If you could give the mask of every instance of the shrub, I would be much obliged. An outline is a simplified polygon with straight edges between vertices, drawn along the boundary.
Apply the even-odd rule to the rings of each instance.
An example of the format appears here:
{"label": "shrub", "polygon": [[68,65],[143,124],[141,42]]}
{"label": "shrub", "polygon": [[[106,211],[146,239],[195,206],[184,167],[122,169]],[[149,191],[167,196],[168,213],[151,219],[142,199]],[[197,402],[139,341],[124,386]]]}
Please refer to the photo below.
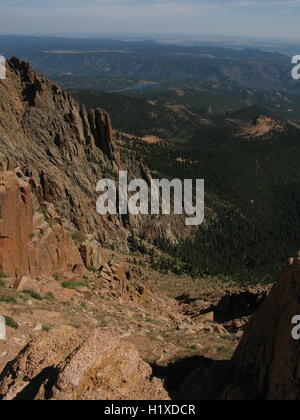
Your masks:
{"label": "shrub", "polygon": [[46,324],[42,325],[42,330],[48,332],[54,328],[54,325],[49,323],[50,324]]}
{"label": "shrub", "polygon": [[43,300],[43,297],[37,293],[32,290],[26,290],[22,292],[27,295],[36,300]]}
{"label": "shrub", "polygon": [[18,323],[11,318],[12,317],[6,317],[5,315],[6,326],[7,326],[14,329],[18,329],[19,327]]}
{"label": "shrub", "polygon": [[70,233],[73,240],[77,245],[85,242],[87,238],[86,237],[85,233],[78,231],[74,231]]}
{"label": "shrub", "polygon": [[95,273],[98,271],[94,266],[88,266],[87,268],[90,272]]}
{"label": "shrub", "polygon": [[0,296],[0,302],[7,303],[16,304],[17,302],[15,298],[10,296]]}
{"label": "shrub", "polygon": [[51,226],[49,227],[51,227],[58,223],[57,222],[56,220],[50,217],[49,216],[45,208],[41,207],[40,207],[38,211],[42,214],[43,214],[44,217],[46,222]]}
{"label": "shrub", "polygon": [[47,300],[55,300],[55,294],[54,296],[53,292],[48,292],[45,297]]}
{"label": "shrub", "polygon": [[79,287],[86,287],[88,286],[86,282],[74,281],[67,281],[62,283],[62,287],[73,290]]}

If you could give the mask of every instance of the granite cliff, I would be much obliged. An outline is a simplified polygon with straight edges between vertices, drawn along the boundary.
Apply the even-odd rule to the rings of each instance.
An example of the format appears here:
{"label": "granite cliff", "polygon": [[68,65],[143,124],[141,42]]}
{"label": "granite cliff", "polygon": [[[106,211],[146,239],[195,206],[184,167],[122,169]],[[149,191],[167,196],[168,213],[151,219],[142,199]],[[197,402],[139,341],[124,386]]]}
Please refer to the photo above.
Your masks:
{"label": "granite cliff", "polygon": [[[103,109],[88,109],[74,100],[70,94],[33,70],[30,64],[13,57],[7,63],[7,77],[0,84],[0,164],[2,189],[0,246],[12,261],[3,263],[3,268],[10,274],[22,275],[27,271],[14,266],[14,259],[24,266],[31,266],[30,273],[36,273],[32,267],[32,248],[42,247],[45,256],[45,242],[50,242],[52,249],[46,267],[46,274],[67,268],[78,269],[81,263],[68,236],[72,235],[85,260],[87,255],[92,253],[81,244],[93,243],[93,249],[99,247],[95,241],[105,246],[127,251],[127,238],[133,232],[138,236],[143,233],[152,240],[159,236],[166,237],[174,241],[189,234],[182,217],[168,218],[158,218],[154,223],[152,217],[112,216],[101,216],[96,213],[96,185],[100,178],[116,178],[119,170],[127,170],[130,177],[140,177],[149,181],[151,175],[141,156],[123,151],[115,141],[109,115]],[[47,239],[32,241],[35,231],[39,228],[38,224],[50,222]],[[71,262],[60,256],[68,241],[71,245],[68,254],[72,254]],[[12,176],[8,171],[14,171],[17,179]],[[95,254],[91,261],[99,259]],[[8,223],[8,215],[12,215]],[[5,258],[1,254],[0,261]],[[34,259],[41,259],[40,255]]]}

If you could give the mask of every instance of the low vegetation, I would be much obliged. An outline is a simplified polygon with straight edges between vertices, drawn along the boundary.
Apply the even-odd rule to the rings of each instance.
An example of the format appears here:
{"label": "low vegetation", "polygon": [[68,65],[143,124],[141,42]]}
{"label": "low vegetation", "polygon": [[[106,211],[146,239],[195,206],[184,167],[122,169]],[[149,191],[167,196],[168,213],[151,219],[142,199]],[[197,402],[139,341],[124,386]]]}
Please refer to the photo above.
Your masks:
{"label": "low vegetation", "polygon": [[90,285],[86,282],[82,281],[66,281],[62,283],[62,287],[66,288],[67,289],[75,290],[76,288],[83,287],[87,287]]}
{"label": "low vegetation", "polygon": [[32,299],[39,300],[39,301],[43,300],[43,297],[38,293],[32,290],[24,290],[23,293],[24,294],[27,296],[31,297]]}
{"label": "low vegetation", "polygon": [[16,321],[15,322],[13,318],[6,316],[5,315],[6,326],[14,329],[18,329],[19,327],[19,325]]}

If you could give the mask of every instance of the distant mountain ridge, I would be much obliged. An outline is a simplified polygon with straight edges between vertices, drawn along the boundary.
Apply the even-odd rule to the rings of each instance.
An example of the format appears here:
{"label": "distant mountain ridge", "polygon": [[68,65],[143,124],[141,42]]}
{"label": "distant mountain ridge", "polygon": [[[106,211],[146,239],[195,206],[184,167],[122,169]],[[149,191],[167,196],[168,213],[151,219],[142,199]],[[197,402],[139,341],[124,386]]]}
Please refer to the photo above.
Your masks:
{"label": "distant mountain ridge", "polygon": [[150,80],[159,81],[191,79],[200,80],[208,80],[220,83],[236,82],[242,86],[261,89],[300,92],[300,86],[291,77],[291,62],[290,57],[279,53],[248,49],[243,50],[219,47],[170,45],[153,42],[129,42],[113,40],[47,38],[19,37],[2,37],[0,39],[0,53],[7,57],[17,55],[29,61],[41,72],[52,77],[58,77],[63,75],[114,78],[125,78],[139,80]]}
{"label": "distant mountain ridge", "polygon": [[[193,138],[198,131],[205,130],[206,134],[213,133],[214,127],[224,126],[224,129],[229,129],[239,124],[238,131],[241,136],[248,124],[254,124],[256,119],[262,116],[269,118],[274,122],[271,129],[262,134],[268,134],[271,130],[275,135],[277,128],[281,126],[280,132],[291,127],[290,121],[285,121],[273,111],[264,106],[257,104],[247,105],[247,101],[240,101],[208,93],[182,89],[170,89],[157,95],[153,94],[147,98],[140,95],[136,96],[128,96],[114,93],[104,92],[71,90],[72,94],[82,103],[89,107],[96,107],[104,103],[111,116],[115,129],[133,135],[139,136],[152,135],[171,140],[176,138],[188,141],[189,138]],[[252,134],[255,138],[255,130]],[[231,135],[235,137],[235,131]],[[234,120],[235,124],[231,125]]]}

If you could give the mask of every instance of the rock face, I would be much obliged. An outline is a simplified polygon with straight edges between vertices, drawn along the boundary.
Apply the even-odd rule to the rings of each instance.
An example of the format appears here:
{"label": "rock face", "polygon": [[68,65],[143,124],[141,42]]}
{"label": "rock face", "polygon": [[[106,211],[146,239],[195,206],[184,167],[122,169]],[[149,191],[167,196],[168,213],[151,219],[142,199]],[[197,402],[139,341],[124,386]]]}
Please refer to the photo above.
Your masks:
{"label": "rock face", "polygon": [[34,205],[30,185],[24,180],[18,177],[14,171],[0,172],[0,272],[10,276],[18,281],[25,275],[37,276],[41,274],[50,275],[60,271],[67,272],[78,270],[84,270],[84,265],[78,250],[65,228],[61,219],[56,213],[52,205],[44,202],[43,210],[34,212]]}
{"label": "rock face", "polygon": [[29,273],[29,237],[33,230],[32,225],[32,201],[31,197],[30,186],[22,180],[17,178],[14,172],[2,172],[0,175],[0,272],[13,276],[19,277]]}
{"label": "rock face", "polygon": [[[19,167],[31,186],[33,194],[40,207],[45,202],[52,203],[57,213],[62,219],[69,230],[81,232],[99,242],[102,246],[117,248],[122,251],[128,251],[127,238],[132,231],[139,236],[144,233],[147,238],[152,241],[159,237],[167,238],[175,244],[180,238],[190,236],[191,229],[186,227],[183,216],[157,218],[155,224],[152,217],[126,216],[102,216],[96,213],[96,202],[98,198],[96,187],[99,180],[105,178],[116,178],[118,170],[127,170],[130,178],[142,178],[149,182],[151,175],[142,158],[133,153],[121,148],[115,142],[109,115],[101,109],[89,109],[77,103],[68,92],[63,91],[56,85],[34,71],[28,63],[13,58],[7,62],[7,78],[0,81],[0,170],[8,170]],[[95,255],[91,255],[91,259],[95,259]]]}
{"label": "rock face", "polygon": [[79,274],[85,272],[85,267],[78,249],[73,241],[62,220],[57,214],[52,204],[44,202],[44,206],[42,212],[38,211],[33,215],[33,231],[30,236],[29,251],[29,259],[30,273],[33,278],[41,274],[50,275],[61,272],[71,272]]}
{"label": "rock face", "polygon": [[121,221],[102,217],[96,213],[96,201],[98,197],[96,191],[97,182],[115,172],[119,164],[119,153],[114,142],[109,115],[101,109],[89,110],[75,102],[69,93],[62,90],[56,85],[34,71],[28,63],[13,58],[7,62],[7,78],[0,81],[0,168],[7,170],[18,166],[25,175],[40,206],[46,201],[53,204],[59,216],[63,218],[70,230],[75,230],[95,235],[95,239],[105,242],[108,235],[110,243],[126,242],[126,230],[120,229]]}
{"label": "rock face", "polygon": [[11,165],[8,159],[7,158],[4,154],[0,152],[0,172],[2,172],[7,171],[11,169]]}
{"label": "rock face", "polygon": [[[8,75],[8,84],[12,81],[10,77],[12,76],[11,71],[17,77],[23,100],[30,107],[27,111],[35,110],[36,115],[44,109],[53,112],[53,117],[57,117],[57,111],[62,110],[66,125],[60,124],[56,127],[56,132],[49,135],[54,134],[54,143],[58,146],[64,146],[65,152],[70,154],[75,151],[81,155],[80,145],[90,145],[91,148],[98,147],[110,160],[114,160],[114,150],[112,134],[112,129],[109,116],[106,112],[100,109],[92,110],[87,110],[84,106],[76,104],[69,93],[62,91],[59,87],[35,72],[29,64],[14,57],[8,63],[11,70]],[[69,142],[70,135],[72,139],[77,141],[73,144],[74,150]],[[34,115],[28,115],[29,119]],[[41,128],[47,129],[47,125]],[[68,133],[70,127],[72,132]]]}
{"label": "rock face", "polygon": [[224,394],[225,399],[253,399],[276,400],[300,400],[300,390],[299,386],[300,376],[300,340],[296,341],[292,337],[292,318],[296,315],[300,315],[300,267],[294,266],[284,272],[266,300],[252,319],[232,360],[235,375],[233,384],[228,387]]}
{"label": "rock face", "polygon": [[0,378],[0,397],[4,400],[22,399],[39,400],[90,400],[125,399],[129,400],[140,399],[169,399],[168,395],[159,379],[150,379],[152,372],[150,366],[141,359],[136,349],[133,345],[123,342],[120,337],[114,335],[112,331],[102,332],[96,331],[87,338],[82,338],[75,329],[68,327],[62,327],[49,333],[43,333],[36,339],[24,348],[16,359],[8,364]]}

